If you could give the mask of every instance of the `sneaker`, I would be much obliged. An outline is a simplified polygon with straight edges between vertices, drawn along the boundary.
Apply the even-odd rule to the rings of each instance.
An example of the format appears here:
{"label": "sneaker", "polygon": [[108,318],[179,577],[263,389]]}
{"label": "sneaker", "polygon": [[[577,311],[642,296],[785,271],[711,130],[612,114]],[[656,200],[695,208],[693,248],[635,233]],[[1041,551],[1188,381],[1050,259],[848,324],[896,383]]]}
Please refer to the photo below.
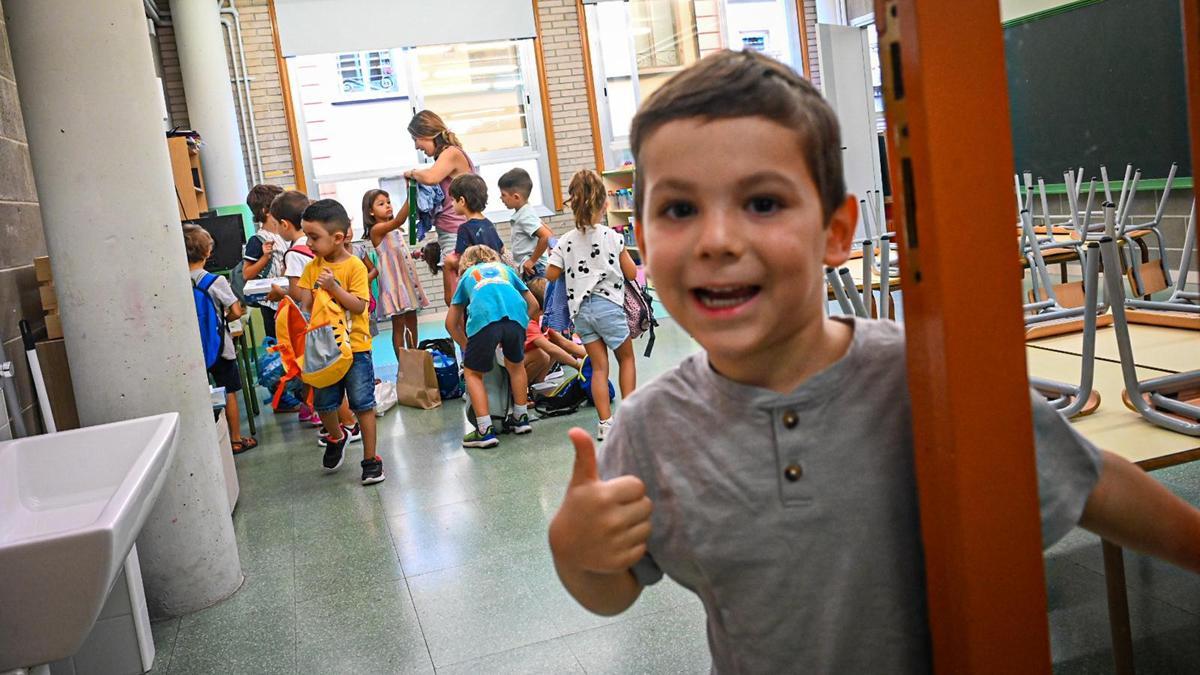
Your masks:
{"label": "sneaker", "polygon": [[326,472],[333,472],[338,470],[344,461],[345,449],[349,442],[349,436],[344,434],[339,441],[329,441],[325,448],[323,456],[323,466]]}
{"label": "sneaker", "polygon": [[473,430],[464,436],[462,444],[464,448],[490,448],[499,445],[500,441],[496,435],[493,427],[489,427],[483,432]]}
{"label": "sneaker", "polygon": [[510,414],[503,424],[510,429],[511,433],[521,435],[531,433],[532,429],[528,414],[524,414],[519,417]]}
{"label": "sneaker", "polygon": [[323,425],[319,415],[311,407],[302,404],[298,415],[301,422],[306,422],[315,427],[319,427]]}
{"label": "sneaker", "polygon": [[596,438],[600,441],[604,441],[606,436],[611,430],[613,422],[611,419],[599,421]]}
{"label": "sneaker", "polygon": [[364,460],[360,463],[362,468],[362,476],[360,481],[362,485],[369,485],[383,482],[386,478],[383,469],[383,462],[378,456],[370,460]]}
{"label": "sneaker", "polygon": [[[361,442],[362,438],[360,426],[356,424],[352,427],[342,425],[343,434],[348,437],[350,443]],[[323,448],[328,446],[330,438],[327,432],[321,429],[319,433],[318,446]]]}

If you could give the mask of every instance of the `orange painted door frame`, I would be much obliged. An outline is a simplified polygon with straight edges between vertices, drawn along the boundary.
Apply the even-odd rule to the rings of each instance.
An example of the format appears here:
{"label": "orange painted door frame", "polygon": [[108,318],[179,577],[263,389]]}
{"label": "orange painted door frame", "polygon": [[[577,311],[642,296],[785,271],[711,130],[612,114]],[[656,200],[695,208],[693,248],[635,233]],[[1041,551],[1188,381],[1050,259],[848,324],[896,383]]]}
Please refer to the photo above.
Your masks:
{"label": "orange painted door frame", "polygon": [[1050,673],[1050,656],[1035,461],[1024,348],[1019,264],[1012,253],[1013,206],[1011,192],[1013,157],[999,3],[952,0],[876,0],[896,220],[901,242],[900,256],[915,452],[934,669],[942,673]]}

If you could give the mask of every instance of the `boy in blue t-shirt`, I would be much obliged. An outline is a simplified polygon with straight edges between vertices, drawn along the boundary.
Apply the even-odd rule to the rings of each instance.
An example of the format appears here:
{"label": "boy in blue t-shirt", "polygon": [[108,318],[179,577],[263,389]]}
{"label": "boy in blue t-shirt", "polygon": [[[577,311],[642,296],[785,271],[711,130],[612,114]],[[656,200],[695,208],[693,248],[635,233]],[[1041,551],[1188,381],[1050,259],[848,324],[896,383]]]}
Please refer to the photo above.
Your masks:
{"label": "boy in blue t-shirt", "polygon": [[529,421],[527,381],[524,365],[524,344],[528,317],[537,311],[536,300],[515,270],[501,263],[497,251],[485,245],[474,245],[463,251],[459,268],[464,270],[446,316],[446,329],[463,350],[463,361],[467,390],[477,418],[476,429],[464,436],[463,446],[469,448],[486,448],[498,445],[499,441],[491,422],[483,376],[493,368],[497,346],[502,348],[515,403],[512,418],[507,424],[517,435],[532,432]]}
{"label": "boy in blue t-shirt", "polygon": [[[454,252],[461,256],[470,246],[483,245],[488,247],[498,254],[504,254],[504,245],[493,223],[483,215],[488,199],[487,185],[483,178],[475,174],[464,174],[454,178],[449,187],[453,208],[457,214],[467,219],[459,228]],[[468,266],[459,261],[459,270],[465,270]]]}

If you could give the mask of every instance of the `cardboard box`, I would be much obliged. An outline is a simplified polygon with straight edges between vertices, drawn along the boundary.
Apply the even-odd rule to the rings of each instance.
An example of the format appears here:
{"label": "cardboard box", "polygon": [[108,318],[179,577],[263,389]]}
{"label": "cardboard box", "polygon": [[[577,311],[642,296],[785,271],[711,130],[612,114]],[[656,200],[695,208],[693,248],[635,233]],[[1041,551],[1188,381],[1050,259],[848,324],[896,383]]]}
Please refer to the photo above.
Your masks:
{"label": "cardboard box", "polygon": [[54,416],[56,426],[59,431],[79,428],[80,425],[64,341],[60,338],[37,343],[36,350],[45,383],[50,406]]}
{"label": "cardboard box", "polygon": [[60,316],[56,311],[45,315],[45,323],[47,331],[47,337],[51,340],[62,339],[64,336]]}
{"label": "cardboard box", "polygon": [[47,256],[34,258],[34,263],[36,278],[39,283],[52,282],[53,278],[51,269],[50,260]]}
{"label": "cardboard box", "polygon": [[42,308],[48,312],[53,310],[58,309],[58,297],[54,292],[54,282],[38,286],[38,290],[42,295]]}

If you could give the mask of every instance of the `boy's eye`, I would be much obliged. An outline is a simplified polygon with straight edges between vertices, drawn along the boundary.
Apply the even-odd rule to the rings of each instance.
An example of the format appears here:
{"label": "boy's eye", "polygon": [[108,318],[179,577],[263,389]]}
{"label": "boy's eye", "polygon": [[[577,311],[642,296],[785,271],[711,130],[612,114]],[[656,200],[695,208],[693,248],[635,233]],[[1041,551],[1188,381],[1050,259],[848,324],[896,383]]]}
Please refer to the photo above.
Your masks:
{"label": "boy's eye", "polygon": [[746,208],[756,215],[767,215],[777,212],[781,207],[780,201],[773,197],[763,196],[758,196],[750,199],[747,203]]}
{"label": "boy's eye", "polygon": [[661,211],[662,215],[674,219],[683,219],[695,215],[696,209],[693,204],[686,202],[673,202],[666,205]]}

